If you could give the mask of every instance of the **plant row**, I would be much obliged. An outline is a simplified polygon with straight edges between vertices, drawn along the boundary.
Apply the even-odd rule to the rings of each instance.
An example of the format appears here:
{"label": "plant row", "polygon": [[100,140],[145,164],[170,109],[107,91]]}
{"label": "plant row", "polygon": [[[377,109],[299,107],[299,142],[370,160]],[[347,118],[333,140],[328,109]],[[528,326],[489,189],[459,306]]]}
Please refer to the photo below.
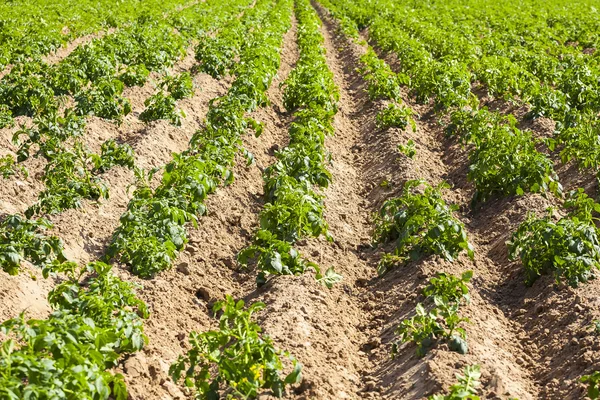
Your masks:
{"label": "plant row", "polygon": [[341,278],[330,269],[323,276],[319,266],[304,259],[294,246],[297,241],[308,236],[318,237],[323,234],[329,240],[333,240],[328,231],[328,226],[323,214],[324,210],[323,198],[314,187],[326,188],[331,180],[331,174],[326,168],[329,159],[324,142],[327,135],[333,134],[333,117],[337,111],[338,91],[326,62],[323,38],[320,32],[321,22],[309,1],[296,1],[296,15],[298,22],[298,32],[297,39],[300,53],[298,62],[284,83],[284,105],[289,112],[293,112],[293,121],[289,128],[290,143],[276,154],[277,162],[265,169],[263,175],[266,204],[260,214],[260,229],[256,232],[252,245],[239,253],[238,260],[245,265],[254,259],[258,270],[257,285],[263,285],[269,275],[295,275],[304,273],[308,267],[315,269],[317,279],[329,286]]}

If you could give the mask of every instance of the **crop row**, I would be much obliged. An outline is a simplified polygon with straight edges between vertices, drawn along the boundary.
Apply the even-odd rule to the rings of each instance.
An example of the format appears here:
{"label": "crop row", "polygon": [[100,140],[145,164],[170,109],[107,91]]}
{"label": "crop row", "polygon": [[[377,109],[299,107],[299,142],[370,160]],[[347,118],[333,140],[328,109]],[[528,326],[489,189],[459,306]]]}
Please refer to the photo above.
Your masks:
{"label": "crop row", "polygon": [[331,180],[331,175],[325,166],[330,161],[324,143],[326,135],[333,134],[333,117],[337,111],[338,91],[333,80],[333,75],[327,66],[323,44],[323,37],[320,32],[321,22],[308,2],[296,2],[296,10],[299,26],[298,30],[299,60],[284,84],[284,105],[294,118],[289,129],[290,140],[288,145],[276,153],[277,162],[265,169],[263,174],[266,203],[259,216],[260,226],[251,245],[240,253],[238,259],[244,265],[255,258],[258,272],[257,285],[263,285],[269,275],[290,275],[303,274],[308,267],[316,269],[316,278],[329,286],[341,278],[330,269],[323,275],[318,265],[306,261],[293,246],[296,241],[308,236],[316,237],[323,235],[332,241],[324,215],[323,197],[315,191],[314,186],[326,188]]}
{"label": "crop row", "polygon": [[[198,28],[185,34],[175,34],[172,27],[162,17],[158,19],[140,22],[79,47],[58,65],[48,65],[40,61],[25,62],[14,67],[0,83],[0,88],[12,110],[16,112],[34,113],[35,117],[33,127],[22,127],[14,135],[13,142],[18,145],[17,162],[22,162],[30,156],[33,148],[37,148],[36,157],[42,156],[47,162],[42,179],[46,186],[38,201],[27,210],[27,216],[51,214],[79,206],[82,199],[96,200],[108,197],[108,191],[97,174],[106,170],[109,164],[124,164],[132,168],[133,155],[130,146],[107,142],[102,147],[111,154],[94,155],[86,149],[81,140],[85,130],[86,116],[90,114],[119,121],[130,111],[129,101],[120,95],[125,85],[143,85],[149,77],[149,70],[159,70],[172,65],[184,52],[185,44],[190,42]],[[191,78],[187,73],[175,77],[165,76],[160,83],[169,95],[159,94],[148,99],[148,107],[139,118],[150,120],[172,116],[174,112],[166,116],[159,113],[165,113],[163,100],[174,107],[176,99],[192,96],[193,90]],[[201,8],[188,9],[196,22],[210,31],[234,16],[248,3],[241,1],[223,8],[213,3],[204,3]],[[57,95],[73,95],[77,104],[75,109],[60,110],[60,99]],[[9,176],[15,165],[8,157],[1,167]],[[208,17],[204,12],[217,7],[220,11]],[[102,169],[96,166],[98,158],[105,161]],[[190,22],[186,20],[177,26],[184,27]]]}

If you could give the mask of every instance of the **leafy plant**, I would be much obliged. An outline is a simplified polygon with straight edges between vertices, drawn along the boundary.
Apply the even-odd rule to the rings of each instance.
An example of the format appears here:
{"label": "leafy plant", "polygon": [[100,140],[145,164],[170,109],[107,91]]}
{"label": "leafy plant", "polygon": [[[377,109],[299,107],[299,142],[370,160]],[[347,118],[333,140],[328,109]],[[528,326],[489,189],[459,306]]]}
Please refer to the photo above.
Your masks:
{"label": "leafy plant", "polygon": [[68,398],[74,393],[83,398],[126,400],[127,394],[123,376],[106,371],[116,365],[121,353],[128,353],[140,350],[147,340],[143,333],[141,319],[148,316],[146,305],[134,295],[132,286],[110,273],[110,266],[96,262],[88,265],[85,285],[81,280],[86,270],[77,275],[72,267],[69,279],[50,292],[49,301],[54,310],[47,319],[26,321],[23,314],[18,318],[9,320],[0,325],[0,332],[11,337],[3,342],[0,352],[0,395],[9,398]]}
{"label": "leafy plant", "polygon": [[470,299],[467,285],[470,281],[473,275],[473,271],[466,271],[459,277],[440,272],[434,277],[429,280],[429,285],[423,290],[423,294],[427,297],[438,297],[446,302],[453,303],[460,303],[462,299],[468,303]]}
{"label": "leafy plant", "polygon": [[[196,399],[220,398],[220,392],[226,392],[228,398],[254,398],[259,395],[262,389],[268,389],[277,397],[282,397],[285,391],[285,386],[300,382],[302,365],[287,353],[276,349],[268,336],[261,334],[261,328],[252,319],[252,314],[264,308],[264,303],[255,303],[245,309],[243,300],[235,301],[228,295],[225,301],[217,302],[213,308],[214,313],[223,311],[219,321],[219,330],[200,333],[192,332],[190,336],[191,349],[185,356],[181,356],[171,367],[169,372],[175,382],[179,381],[184,373],[185,385],[196,389]],[[283,366],[281,358],[285,357],[291,361],[293,370],[287,375],[282,377]]]}
{"label": "leafy plant", "polygon": [[[389,261],[398,261],[405,263],[411,260],[415,261],[430,254],[437,254],[450,261],[454,260],[461,251],[466,251],[468,256],[473,258],[473,248],[468,241],[464,225],[451,214],[457,207],[447,205],[441,195],[441,190],[447,187],[443,184],[433,187],[421,180],[413,180],[406,182],[401,196],[386,201],[375,218],[374,242],[382,243],[396,240],[395,259],[384,258],[377,268],[380,275],[387,272],[391,266]],[[424,192],[419,194],[416,190],[420,186],[424,186]]]}
{"label": "leafy plant", "polygon": [[464,370],[464,375],[457,374],[458,383],[450,387],[450,393],[447,395],[440,395],[438,394],[428,397],[428,400],[478,400],[481,398],[477,394],[477,390],[480,385],[479,381],[481,374],[479,365],[473,365],[471,366],[466,366]]}
{"label": "leafy plant", "polygon": [[94,115],[102,118],[115,120],[117,123],[121,123],[124,116],[128,115],[131,111],[131,106],[128,100],[121,96],[124,86],[121,81],[115,79],[113,80],[105,80],[98,82],[96,86],[87,90],[83,90],[75,95],[75,99],[77,103],[76,111],[80,115]]}
{"label": "leafy plant", "polygon": [[474,183],[476,191],[473,197],[473,204],[484,202],[495,194],[508,195],[521,195],[525,192],[551,192],[559,196],[562,195],[562,187],[559,182],[551,160],[545,155],[537,151],[530,133],[521,131],[514,128],[495,130],[493,135],[484,139],[470,155],[470,166],[468,177]]}
{"label": "leafy plant", "polygon": [[563,278],[569,285],[574,287],[595,277],[595,270],[600,268],[600,245],[596,227],[588,222],[579,220],[576,216],[563,217],[556,222],[552,220],[550,213],[546,217],[538,218],[532,214],[520,225],[508,243],[509,257],[512,261],[520,258],[525,270],[525,281],[527,285],[533,284],[538,277],[547,272],[552,272],[558,284]]}
{"label": "leafy plant", "polygon": [[400,144],[398,145],[398,149],[400,153],[404,154],[407,157],[413,159],[416,154],[416,151],[415,144],[413,140],[407,140],[409,141],[405,144],[407,145]]}
{"label": "leafy plant", "polygon": [[409,124],[414,132],[416,132],[416,124],[413,117],[414,113],[410,108],[393,103],[389,103],[387,107],[379,112],[376,117],[376,123],[378,127],[383,129],[392,128],[398,128],[404,130]]}
{"label": "leafy plant", "polygon": [[123,72],[117,78],[124,83],[127,87],[138,86],[143,86],[146,82],[150,73],[146,66],[142,64],[127,66]]}
{"label": "leafy plant", "polygon": [[38,214],[55,214],[67,209],[80,208],[82,199],[98,200],[108,198],[108,188],[100,179],[92,174],[89,164],[91,157],[80,142],[76,142],[73,149],[62,148],[62,151],[56,153],[44,169],[44,181],[46,188],[38,197],[38,201],[27,209],[25,213],[28,217]]}
{"label": "leafy plant", "polygon": [[19,173],[26,177],[28,176],[28,172],[25,167],[17,163],[15,159],[12,155],[8,154],[0,158],[0,174],[4,179],[8,179],[10,177]]}
{"label": "leafy plant", "polygon": [[94,170],[101,172],[105,172],[114,166],[118,165],[132,169],[134,168],[135,157],[132,147],[128,144],[118,144],[112,139],[110,139],[101,144],[101,155],[93,154],[92,157],[92,161],[94,164]]}
{"label": "leafy plant", "polygon": [[139,115],[140,120],[147,122],[164,119],[165,120],[169,120],[172,125],[181,126],[182,122],[182,118],[185,118],[185,114],[183,110],[177,108],[176,99],[162,92],[158,92],[147,99],[144,103],[146,105],[146,109]]}
{"label": "leafy plant", "polygon": [[[85,119],[75,114],[72,109],[67,108],[61,116],[57,111],[37,117],[34,121],[34,125],[30,128],[23,126],[13,136],[12,140],[14,144],[19,146],[17,153],[17,161],[22,162],[29,158],[31,146],[35,144],[39,145],[39,149],[35,156],[40,155],[49,160],[62,151],[63,145],[67,140],[79,138],[84,134],[85,124]],[[22,140],[23,135],[26,139]]]}
{"label": "leafy plant", "polygon": [[[439,341],[447,341],[451,350],[464,354],[468,351],[465,339],[466,335],[466,331],[459,324],[470,321],[458,315],[459,306],[457,303],[451,304],[438,297],[434,297],[435,306],[428,311],[420,302],[415,309],[416,315],[408,319],[403,320],[394,332],[399,336],[398,342],[404,343],[409,342],[414,342],[417,346],[417,356],[422,357]],[[393,355],[397,353],[398,344],[394,343],[392,351]]]}
{"label": "leafy plant", "polygon": [[430,279],[429,284],[423,291],[424,296],[434,304],[425,307],[422,303],[417,304],[415,311],[416,315],[410,318],[403,320],[394,332],[400,336],[398,342],[394,343],[391,353],[396,354],[398,347],[398,343],[414,342],[417,346],[417,355],[422,356],[439,341],[443,340],[448,342],[450,350],[465,354],[468,349],[466,341],[466,331],[459,325],[470,320],[460,317],[458,313],[462,300],[469,301],[469,291],[467,285],[473,275],[472,271],[466,271],[460,278],[443,273],[438,273],[435,277]]}
{"label": "leafy plant", "polygon": [[409,84],[409,79],[406,75],[400,74],[395,74],[384,60],[379,59],[376,53],[369,47],[366,53],[360,59],[362,66],[359,70],[368,85],[368,92],[369,96],[372,100],[377,99],[389,99],[398,101],[401,94],[399,86]]}
{"label": "leafy plant", "polygon": [[159,86],[168,92],[174,100],[179,100],[192,97],[194,93],[194,87],[193,82],[191,76],[187,71],[178,75],[173,76],[167,75],[164,77]]}
{"label": "leafy plant", "polygon": [[596,371],[591,374],[583,376],[580,380],[583,383],[588,383],[587,397],[593,400],[600,398],[600,371]]}
{"label": "leafy plant", "polygon": [[33,220],[27,219],[17,215],[10,215],[3,220],[0,224],[0,266],[3,270],[11,275],[16,275],[20,270],[22,262],[26,260],[30,262],[34,265],[43,269],[45,275],[53,269],[58,269],[62,263],[67,261],[63,251],[63,243],[57,236],[46,236],[43,232],[53,226],[48,220],[41,218]]}

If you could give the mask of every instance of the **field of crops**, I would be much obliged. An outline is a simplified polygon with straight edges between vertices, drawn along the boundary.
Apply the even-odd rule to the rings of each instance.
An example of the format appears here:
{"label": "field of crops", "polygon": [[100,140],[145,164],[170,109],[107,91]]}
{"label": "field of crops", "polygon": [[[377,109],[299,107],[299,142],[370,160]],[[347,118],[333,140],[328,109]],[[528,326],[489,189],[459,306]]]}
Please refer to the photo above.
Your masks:
{"label": "field of crops", "polygon": [[251,399],[600,399],[600,125],[600,5],[599,1],[383,0],[131,0],[11,0],[0,5],[0,400]]}

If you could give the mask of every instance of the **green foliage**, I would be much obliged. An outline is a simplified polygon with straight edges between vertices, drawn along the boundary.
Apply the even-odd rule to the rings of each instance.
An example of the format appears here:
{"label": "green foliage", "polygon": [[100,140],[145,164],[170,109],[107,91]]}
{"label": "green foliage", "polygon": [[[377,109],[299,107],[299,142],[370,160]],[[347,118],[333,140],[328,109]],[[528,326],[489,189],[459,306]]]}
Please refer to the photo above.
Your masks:
{"label": "green foliage", "polygon": [[304,273],[309,268],[315,269],[317,281],[329,287],[342,279],[331,266],[323,276],[319,266],[304,259],[293,246],[295,242],[305,237],[324,235],[329,241],[334,240],[328,232],[328,225],[324,218],[323,197],[313,189],[313,185],[327,187],[332,177],[325,165],[330,161],[324,145],[326,135],[333,133],[332,119],[337,110],[338,91],[324,57],[323,38],[319,30],[320,22],[314,10],[306,0],[298,0],[296,4],[296,13],[299,23],[298,43],[300,48],[299,61],[284,83],[284,104],[289,111],[294,111],[294,119],[289,129],[290,141],[287,147],[276,153],[277,161],[263,171],[265,197],[267,202],[260,214],[260,227],[251,245],[239,253],[238,259],[241,264],[246,265],[255,259],[258,272],[257,284],[262,286],[270,275],[295,275]]}
{"label": "green foliage", "polygon": [[440,297],[443,301],[451,303],[460,303],[462,299],[468,303],[470,299],[467,285],[470,281],[473,275],[473,271],[466,271],[459,277],[440,272],[434,277],[429,280],[429,285],[423,290],[423,294],[428,297]]}
{"label": "green foliage", "polygon": [[193,82],[191,76],[188,72],[185,72],[175,76],[166,75],[161,82],[159,86],[168,92],[174,100],[179,100],[192,97],[194,93],[194,87]]}
{"label": "green foliage", "polygon": [[138,86],[143,86],[146,82],[150,73],[146,66],[142,64],[128,66],[117,78],[124,83],[127,87]]}
{"label": "green foliage", "polygon": [[48,220],[41,218],[33,220],[26,219],[18,215],[9,215],[0,224],[0,267],[6,272],[12,275],[16,275],[20,270],[22,262],[26,260],[34,265],[43,269],[45,275],[53,269],[60,268],[60,265],[67,262],[63,252],[63,243],[58,237],[45,235],[44,231],[51,228],[52,224]]}
{"label": "green foliage", "polygon": [[600,398],[600,371],[596,371],[591,374],[583,376],[580,380],[583,383],[588,383],[587,397],[593,400]]}
{"label": "green foliage", "polygon": [[428,397],[428,400],[479,400],[480,398],[477,394],[477,390],[480,385],[479,381],[481,374],[479,365],[474,365],[470,366],[466,366],[464,370],[464,375],[457,374],[458,383],[450,387],[450,393],[447,395],[435,395]]}
{"label": "green foliage", "polygon": [[248,45],[240,55],[240,64],[246,67],[236,70],[236,78],[226,95],[211,100],[204,127],[193,135],[188,148],[185,152],[173,155],[173,160],[165,166],[161,182],[154,191],[148,185],[149,178],[140,170],[136,170],[137,179],[136,190],[126,212],[120,217],[120,225],[114,233],[105,259],[116,258],[128,265],[134,274],[149,278],[171,266],[187,242],[186,224],[196,225],[197,217],[206,213],[205,198],[215,191],[219,184],[227,185],[233,181],[232,167],[237,152],[241,147],[241,137],[249,129],[261,130],[261,125],[244,115],[264,103],[264,95],[279,67],[279,52],[284,32],[289,28],[291,8],[290,1],[278,1],[275,7],[269,7],[270,2],[260,2],[263,11],[268,12],[262,30],[254,30],[245,39]]}
{"label": "green foliage", "polygon": [[12,126],[14,122],[12,117],[12,113],[8,106],[5,104],[0,104],[0,129]]}
{"label": "green foliage", "polygon": [[554,222],[550,214],[540,219],[532,214],[520,225],[508,243],[510,260],[520,259],[525,270],[525,283],[530,286],[541,275],[548,272],[553,273],[557,283],[564,279],[570,286],[575,287],[595,277],[595,270],[600,268],[600,244],[596,228],[593,224],[585,220],[581,220],[576,216],[566,216]]}
{"label": "green foliage", "polygon": [[82,199],[98,200],[108,198],[108,189],[100,179],[92,174],[91,167],[91,156],[80,142],[76,142],[73,149],[63,148],[52,157],[44,169],[44,181],[46,188],[39,196],[37,202],[29,207],[24,214],[28,217],[38,214],[55,214],[67,209],[80,208]]}
{"label": "green foliage", "polygon": [[401,95],[400,86],[409,84],[409,80],[407,76],[400,74],[395,74],[384,60],[379,59],[376,53],[369,47],[366,53],[360,59],[362,66],[359,70],[368,85],[368,92],[369,96],[372,100],[379,99],[385,99],[399,101]]}
{"label": "green foliage", "polygon": [[403,154],[407,157],[413,159],[416,154],[416,150],[414,141],[412,140],[408,140],[406,144],[407,145],[400,144],[398,145],[398,149],[401,154]]}
{"label": "green foliage", "polygon": [[94,87],[89,89],[85,89],[75,95],[75,99],[77,103],[76,111],[80,115],[94,115],[101,118],[111,119],[120,124],[124,116],[128,115],[131,111],[131,106],[128,100],[121,96],[124,86],[121,81],[115,79],[113,80],[104,80],[100,82]]}
{"label": "green foliage", "polygon": [[101,155],[93,154],[92,157],[92,161],[94,165],[94,169],[99,172],[105,172],[116,165],[126,167],[130,169],[134,169],[135,156],[132,147],[128,144],[119,144],[112,139],[110,139],[101,144]]}
{"label": "green foliage", "polygon": [[[263,389],[268,389],[277,397],[282,397],[285,392],[285,386],[300,382],[302,366],[288,353],[276,349],[269,337],[261,333],[261,328],[252,319],[252,314],[264,308],[264,303],[255,303],[245,309],[243,300],[235,302],[231,296],[227,296],[226,300],[215,304],[213,310],[215,314],[222,310],[218,330],[201,333],[192,332],[190,336],[191,349],[185,356],[181,356],[171,367],[169,372],[175,382],[179,381],[183,374],[186,386],[196,388],[196,398],[201,399],[221,398],[220,393],[227,393],[227,398],[238,398],[245,399],[257,397]],[[292,372],[282,377],[284,367],[281,358],[288,358],[292,365]]]}
{"label": "green foliage", "polygon": [[466,271],[460,278],[443,273],[439,273],[429,281],[429,285],[423,290],[423,294],[432,305],[425,306],[421,303],[417,304],[415,311],[416,315],[401,322],[395,332],[399,337],[398,342],[394,343],[392,351],[395,355],[400,343],[414,342],[417,346],[417,355],[421,357],[425,355],[430,348],[440,341],[448,342],[450,350],[465,354],[468,350],[466,340],[466,331],[460,325],[464,322],[470,322],[467,318],[460,317],[458,313],[462,299],[469,302],[469,291],[467,285],[473,275],[472,271]]}
{"label": "green foliage", "polygon": [[[375,218],[374,242],[379,243],[396,241],[395,258],[384,258],[377,268],[380,275],[387,272],[395,262],[405,263],[410,260],[414,261],[431,254],[437,254],[449,261],[454,260],[464,249],[469,257],[473,258],[473,249],[467,238],[466,232],[462,223],[451,214],[455,207],[447,205],[441,195],[441,190],[448,186],[442,185],[433,188],[422,180],[413,180],[405,183],[403,192],[401,196],[386,201]],[[424,186],[423,194],[417,192],[418,186]]]}
{"label": "green foliage", "polygon": [[393,128],[406,129],[409,124],[415,133],[416,131],[416,124],[413,118],[414,113],[410,108],[393,103],[390,103],[386,108],[377,113],[376,120],[377,126],[382,129]]}
{"label": "green foliage", "polygon": [[[27,128],[24,126],[14,134],[12,140],[14,144],[19,146],[17,153],[17,161],[22,162],[29,158],[32,145],[37,144],[39,149],[35,156],[40,155],[49,160],[62,151],[63,143],[70,139],[75,139],[80,137],[84,134],[85,122],[84,118],[75,114],[72,109],[66,109],[62,116],[58,113],[52,113],[35,118],[33,127]],[[27,137],[22,141],[22,136]]]}
{"label": "green foliage", "polygon": [[469,180],[473,181],[476,189],[473,199],[473,203],[484,202],[494,195],[521,195],[525,192],[551,192],[559,196],[562,194],[562,187],[558,181],[558,176],[554,170],[552,161],[545,155],[537,151],[530,133],[515,129],[503,129],[495,131],[493,135],[486,138],[470,155],[470,169],[468,175]]}
{"label": "green foliage", "polygon": [[69,398],[73,392],[82,398],[126,400],[127,393],[122,375],[110,373],[107,369],[116,366],[120,354],[140,350],[147,341],[142,329],[141,319],[148,316],[146,305],[134,295],[132,286],[110,273],[110,266],[96,262],[88,265],[86,284],[80,281],[81,276],[72,273],[69,279],[56,287],[49,295],[49,301],[54,311],[47,319],[26,321],[23,314],[18,318],[9,320],[0,325],[0,331],[11,338],[4,341],[0,350],[0,396],[8,398],[38,398],[42,399]]}
{"label": "green foliage", "polygon": [[9,154],[2,157],[0,157],[0,174],[4,179],[8,179],[10,177],[19,173],[26,177],[28,176],[28,172],[26,168],[22,165],[18,164],[13,156]]}
{"label": "green foliage", "polygon": [[140,120],[147,122],[158,120],[169,120],[172,125],[181,126],[182,122],[182,118],[185,118],[185,114],[183,110],[177,108],[176,99],[170,95],[166,95],[161,91],[151,96],[145,100],[146,109],[139,116]]}

